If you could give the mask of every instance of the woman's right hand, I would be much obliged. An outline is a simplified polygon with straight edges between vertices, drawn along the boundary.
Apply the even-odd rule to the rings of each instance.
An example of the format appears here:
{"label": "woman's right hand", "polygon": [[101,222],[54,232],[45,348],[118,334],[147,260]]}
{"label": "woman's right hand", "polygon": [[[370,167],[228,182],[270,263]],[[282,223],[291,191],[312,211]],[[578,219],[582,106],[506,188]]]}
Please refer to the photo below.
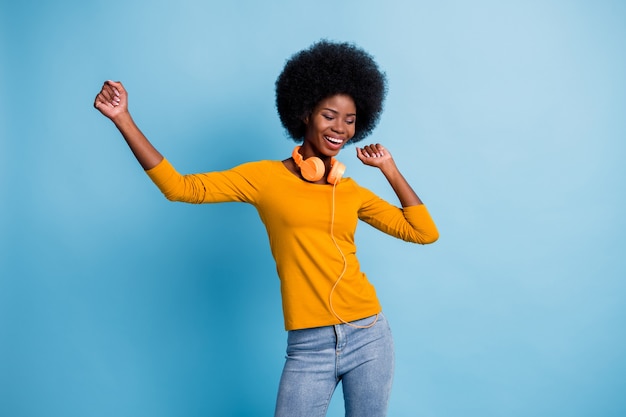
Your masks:
{"label": "woman's right hand", "polygon": [[97,95],[94,102],[94,107],[98,110],[105,116],[110,119],[113,120],[120,115],[128,112],[128,106],[127,93],[121,82],[116,82],[108,80],[104,83],[101,90]]}

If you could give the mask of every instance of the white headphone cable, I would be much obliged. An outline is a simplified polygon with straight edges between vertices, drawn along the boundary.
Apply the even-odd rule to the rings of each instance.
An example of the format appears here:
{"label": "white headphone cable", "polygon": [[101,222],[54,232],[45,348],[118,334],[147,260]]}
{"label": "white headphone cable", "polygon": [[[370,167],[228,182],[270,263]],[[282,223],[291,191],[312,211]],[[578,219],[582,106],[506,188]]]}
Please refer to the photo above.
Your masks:
{"label": "white headphone cable", "polygon": [[374,326],[378,320],[380,314],[376,314],[376,316],[372,323],[363,326],[350,323],[344,320],[335,310],[333,304],[332,298],[336,288],[343,277],[347,269],[347,261],[345,256],[343,252],[339,246],[334,236],[334,229],[335,207],[335,195],[336,181],[333,185],[332,196],[332,200],[331,223],[330,232],[331,238],[333,242],[340,254],[342,258],[343,262],[343,268],[341,273],[335,282],[330,292],[329,298],[329,302],[330,308],[334,316],[338,319],[343,323],[350,326],[355,328],[366,329]]}

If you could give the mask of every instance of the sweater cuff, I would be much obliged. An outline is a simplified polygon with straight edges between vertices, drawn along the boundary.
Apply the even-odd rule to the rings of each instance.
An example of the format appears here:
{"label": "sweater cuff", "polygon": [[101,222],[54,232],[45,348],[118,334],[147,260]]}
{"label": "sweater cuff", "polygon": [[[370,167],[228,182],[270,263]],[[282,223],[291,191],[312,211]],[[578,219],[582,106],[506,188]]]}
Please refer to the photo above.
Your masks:
{"label": "sweater cuff", "polygon": [[417,216],[422,216],[425,214],[429,215],[428,211],[425,205],[424,204],[420,204],[418,205],[403,207],[402,209],[404,213],[410,216],[414,215]]}
{"label": "sweater cuff", "polygon": [[163,184],[175,171],[174,167],[170,163],[167,159],[163,158],[156,166],[151,169],[144,171],[155,184]]}
{"label": "sweater cuff", "polygon": [[422,237],[422,243],[432,243],[439,238],[439,233],[436,226],[431,217],[425,205],[421,203],[421,205],[405,207],[402,209],[405,217],[407,220]]}

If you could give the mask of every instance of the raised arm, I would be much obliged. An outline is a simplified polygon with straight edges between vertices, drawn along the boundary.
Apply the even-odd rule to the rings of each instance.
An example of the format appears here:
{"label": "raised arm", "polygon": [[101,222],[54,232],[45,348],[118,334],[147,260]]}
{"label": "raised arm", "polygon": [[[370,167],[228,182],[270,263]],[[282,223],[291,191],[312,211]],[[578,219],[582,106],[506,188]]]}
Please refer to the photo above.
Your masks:
{"label": "raised arm", "polygon": [[128,95],[121,82],[106,81],[101,90],[97,95],[94,102],[94,107],[113,122],[120,132],[138,161],[145,171],[157,166],[163,159],[163,157],[154,147],[136,125],[128,110]]}
{"label": "raised arm", "polygon": [[366,165],[379,168],[390,184],[400,201],[402,207],[409,207],[423,204],[413,189],[400,172],[395,163],[391,155],[386,148],[379,144],[372,144],[361,148],[357,147],[357,157]]}

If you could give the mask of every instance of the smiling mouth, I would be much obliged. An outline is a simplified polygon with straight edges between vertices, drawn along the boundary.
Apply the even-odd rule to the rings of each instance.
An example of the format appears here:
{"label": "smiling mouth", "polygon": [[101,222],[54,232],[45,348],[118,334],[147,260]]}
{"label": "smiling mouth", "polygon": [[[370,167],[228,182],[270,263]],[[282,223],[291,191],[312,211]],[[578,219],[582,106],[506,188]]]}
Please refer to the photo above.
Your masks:
{"label": "smiling mouth", "polygon": [[343,144],[343,140],[341,139],[336,138],[328,136],[324,136],[325,139],[330,142],[336,145],[340,145]]}

